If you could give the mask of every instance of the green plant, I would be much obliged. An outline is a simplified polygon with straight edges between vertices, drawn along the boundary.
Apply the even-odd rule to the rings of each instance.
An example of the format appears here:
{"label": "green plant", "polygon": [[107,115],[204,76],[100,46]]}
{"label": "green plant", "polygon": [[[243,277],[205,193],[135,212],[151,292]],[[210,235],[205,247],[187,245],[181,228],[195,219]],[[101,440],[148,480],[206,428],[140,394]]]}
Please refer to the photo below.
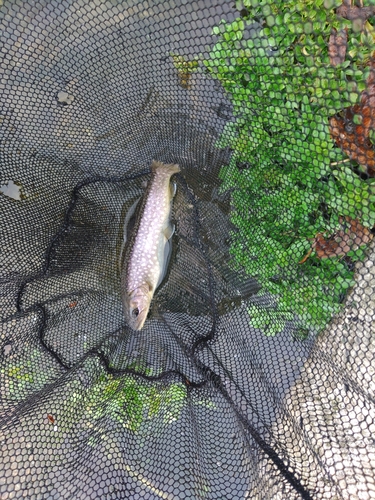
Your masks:
{"label": "green plant", "polygon": [[[335,8],[343,3],[337,0],[246,0],[242,3],[248,10],[245,19],[238,19],[230,24],[223,22],[213,30],[220,37],[204,64],[211,75],[220,80],[232,101],[235,120],[227,124],[218,143],[218,147],[230,147],[233,151],[230,163],[221,170],[222,190],[232,190],[232,221],[240,231],[233,232],[231,251],[235,265],[258,279],[262,287],[261,293],[276,298],[265,307],[254,301],[249,307],[250,322],[270,336],[280,332],[288,320],[297,320],[299,336],[305,339],[307,330],[320,331],[339,309],[345,293],[353,284],[352,263],[363,256],[362,248],[353,247],[345,256],[337,254],[324,259],[314,252],[308,260],[303,259],[320,233],[328,237],[340,229],[342,216],[358,221],[367,229],[375,225],[374,193],[372,185],[354,173],[344,154],[335,144],[330,135],[329,117],[358,102],[369,74],[366,64],[375,48],[372,25],[368,22],[359,29],[355,23],[336,16]],[[329,47],[332,30],[347,32],[346,60],[334,66],[330,63]],[[259,20],[264,24],[257,38],[244,40],[245,26]]]}
{"label": "green plant", "polygon": [[172,58],[174,66],[177,71],[178,79],[179,77],[179,82],[182,87],[186,89],[190,89],[190,78],[193,73],[198,71],[199,67],[199,58],[195,57],[192,61],[187,59],[183,56],[176,54],[171,53],[170,55]]}
{"label": "green plant", "polygon": [[45,384],[50,381],[50,374],[46,371],[40,370],[40,366],[46,363],[40,350],[27,346],[24,351],[8,357],[4,357],[2,365],[0,369],[0,382],[4,399],[15,402],[21,401],[26,395],[31,393]]}
{"label": "green plant", "polygon": [[111,417],[125,427],[134,432],[138,431],[144,421],[161,418],[164,424],[169,424],[178,419],[186,400],[186,387],[181,382],[167,385],[155,384],[151,385],[138,381],[133,375],[125,375],[121,377],[115,377],[109,374],[105,374],[100,377],[98,381],[89,392],[85,403],[87,415],[95,422],[105,415]]}

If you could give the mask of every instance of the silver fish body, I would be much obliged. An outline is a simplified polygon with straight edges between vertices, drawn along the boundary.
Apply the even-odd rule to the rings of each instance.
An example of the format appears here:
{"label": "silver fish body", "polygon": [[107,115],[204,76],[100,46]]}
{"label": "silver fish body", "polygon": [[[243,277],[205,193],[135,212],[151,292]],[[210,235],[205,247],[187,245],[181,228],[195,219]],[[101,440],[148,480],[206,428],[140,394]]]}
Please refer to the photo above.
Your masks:
{"label": "silver fish body", "polygon": [[153,160],[151,167],[152,174],[144,195],[137,205],[132,207],[135,211],[135,222],[131,232],[128,236],[121,259],[121,292],[125,317],[129,326],[134,330],[141,330],[145,322],[155,290],[159,285],[163,277],[170,246],[168,242],[173,232],[170,221],[171,204],[175,191],[170,181],[172,175],[180,171],[179,165],[173,164],[164,164]]}

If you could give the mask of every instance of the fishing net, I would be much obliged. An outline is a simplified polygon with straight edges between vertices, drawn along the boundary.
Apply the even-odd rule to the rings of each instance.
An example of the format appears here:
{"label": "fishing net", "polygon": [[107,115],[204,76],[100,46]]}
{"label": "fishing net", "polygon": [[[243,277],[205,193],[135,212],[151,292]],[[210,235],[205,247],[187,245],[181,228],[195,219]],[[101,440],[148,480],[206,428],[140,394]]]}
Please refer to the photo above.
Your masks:
{"label": "fishing net", "polygon": [[[1,206],[0,484],[1,500],[16,498],[39,499],[351,499],[375,498],[374,293],[375,286],[373,232],[375,221],[373,126],[373,2],[309,1],[198,1],[1,0],[0,202]],[[118,263],[127,211],[144,192],[152,160],[180,164],[172,216],[175,225],[169,269],[153,300],[145,327],[137,333],[127,327],[122,309]]]}

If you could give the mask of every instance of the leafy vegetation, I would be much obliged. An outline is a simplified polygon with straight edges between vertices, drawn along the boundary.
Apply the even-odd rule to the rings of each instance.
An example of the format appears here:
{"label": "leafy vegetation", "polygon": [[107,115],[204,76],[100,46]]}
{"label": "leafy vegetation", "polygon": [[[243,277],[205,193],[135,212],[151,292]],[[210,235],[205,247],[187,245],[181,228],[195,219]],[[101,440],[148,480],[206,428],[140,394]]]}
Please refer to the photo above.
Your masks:
{"label": "leafy vegetation", "polygon": [[3,392],[3,398],[9,401],[18,402],[25,398],[25,395],[29,394],[37,388],[42,386],[49,381],[48,374],[39,369],[43,361],[42,355],[38,349],[34,348],[29,348],[24,352],[11,355],[5,356],[0,368],[0,382]]}
{"label": "leafy vegetation", "polygon": [[[353,284],[353,263],[364,256],[363,245],[352,246],[344,255],[328,255],[324,259],[313,251],[308,259],[303,258],[311,249],[318,234],[328,239],[341,229],[343,218],[355,221],[370,229],[375,225],[374,191],[372,183],[356,174],[351,163],[330,136],[329,118],[359,101],[369,75],[368,63],[375,48],[374,31],[370,20],[360,23],[337,16],[335,9],[342,5],[341,0],[244,0],[245,16],[229,24],[223,21],[213,32],[220,37],[204,64],[211,75],[220,80],[231,99],[235,120],[227,125],[218,143],[219,147],[230,147],[233,151],[230,163],[221,170],[222,190],[232,190],[232,221],[240,231],[233,232],[231,250],[235,265],[258,279],[262,287],[261,294],[273,297],[266,307],[254,301],[249,308],[250,322],[270,336],[280,332],[288,321],[298,318],[300,327],[297,333],[303,339],[309,330],[320,331],[339,309],[346,292]],[[332,47],[331,33],[344,33],[347,38],[342,62],[333,66],[329,51]],[[245,37],[246,27],[256,21],[263,25],[256,37]]]}
{"label": "leafy vegetation", "polygon": [[146,420],[161,418],[164,424],[169,424],[178,419],[186,402],[186,388],[184,384],[178,383],[167,385],[156,384],[150,385],[140,383],[134,376],[128,375],[116,378],[109,374],[103,374],[89,393],[86,403],[87,414],[92,420],[97,421],[105,415],[111,417],[125,427],[134,432],[138,431],[142,423]]}
{"label": "leafy vegetation", "polygon": [[190,89],[190,78],[192,73],[198,71],[199,67],[199,61],[197,57],[192,60],[188,60],[183,56],[176,54],[171,53],[170,55],[172,58],[174,66],[177,71],[178,79],[179,79],[179,83],[182,87],[186,89]]}

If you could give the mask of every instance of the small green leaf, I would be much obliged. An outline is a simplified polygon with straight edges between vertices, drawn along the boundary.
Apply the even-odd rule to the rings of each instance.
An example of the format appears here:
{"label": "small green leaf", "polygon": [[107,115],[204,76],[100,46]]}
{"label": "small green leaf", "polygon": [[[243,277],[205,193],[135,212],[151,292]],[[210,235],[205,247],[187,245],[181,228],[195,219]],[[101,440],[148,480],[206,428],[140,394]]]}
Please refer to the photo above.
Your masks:
{"label": "small green leaf", "polygon": [[[340,310],[343,295],[352,281],[353,273],[337,258],[319,259],[311,250],[316,234],[333,235],[340,229],[340,217],[347,215],[370,228],[375,222],[375,188],[354,173],[343,151],[338,148],[330,135],[329,123],[331,116],[360,101],[360,92],[365,89],[369,71],[366,64],[375,48],[369,47],[373,43],[364,32],[353,33],[351,21],[337,18],[335,9],[341,5],[341,0],[303,0],[283,2],[279,0],[245,1],[244,5],[249,8],[249,20],[262,17],[266,22],[258,37],[239,43],[236,33],[243,29],[237,22],[225,26],[226,37],[219,38],[219,52],[217,43],[210,57],[213,76],[219,79],[233,102],[234,123],[226,127],[217,145],[233,149],[232,161],[221,169],[222,190],[231,189],[232,211],[230,219],[238,231],[233,234],[230,252],[233,257],[232,266],[244,269],[255,278],[272,299],[273,306],[249,305],[250,323],[268,335],[275,335],[284,329],[288,321],[298,321],[303,333],[299,338],[306,338],[311,331],[316,332],[323,329],[332,316]],[[337,66],[331,66],[328,51],[332,27],[338,30],[347,29],[349,36],[346,60]],[[361,124],[361,114],[353,117],[354,124]],[[276,54],[270,57],[270,47],[278,48]],[[250,166],[242,170],[237,167],[245,163]],[[375,141],[375,136],[372,130],[369,138]]]}

